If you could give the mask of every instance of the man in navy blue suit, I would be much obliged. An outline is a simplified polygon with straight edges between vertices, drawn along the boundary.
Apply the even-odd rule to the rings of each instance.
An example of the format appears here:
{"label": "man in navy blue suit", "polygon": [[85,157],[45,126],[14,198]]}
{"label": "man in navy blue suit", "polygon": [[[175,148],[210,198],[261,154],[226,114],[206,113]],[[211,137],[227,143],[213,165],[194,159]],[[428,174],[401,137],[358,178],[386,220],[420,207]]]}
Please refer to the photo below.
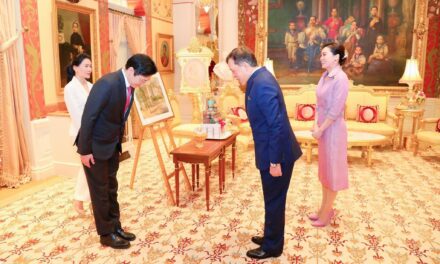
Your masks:
{"label": "man in navy blue suit", "polygon": [[302,152],[290,125],[282,92],[278,83],[272,74],[264,67],[258,67],[254,54],[247,47],[237,47],[227,56],[226,61],[234,76],[242,86],[246,85],[246,91],[245,100],[246,110],[254,138],[256,167],[260,170],[265,208],[264,236],[254,236],[251,240],[260,247],[248,251],[247,256],[251,258],[262,259],[279,256],[283,253],[286,198],[295,161],[301,156]]}
{"label": "man in navy blue suit", "polygon": [[85,105],[81,121],[81,127],[75,143],[78,147],[77,152],[81,155],[81,159],[85,172],[90,192],[95,222],[101,244],[120,249],[130,247],[130,242],[136,238],[134,234],[124,231],[121,225],[119,205],[117,198],[118,183],[116,176],[119,166],[119,156],[122,151],[121,144],[125,122],[129,114],[133,101],[133,90],[141,86],[149,80],[151,76],[157,72],[156,66],[151,58],[143,54],[136,54],[128,59],[124,68],[101,77],[93,86]]}

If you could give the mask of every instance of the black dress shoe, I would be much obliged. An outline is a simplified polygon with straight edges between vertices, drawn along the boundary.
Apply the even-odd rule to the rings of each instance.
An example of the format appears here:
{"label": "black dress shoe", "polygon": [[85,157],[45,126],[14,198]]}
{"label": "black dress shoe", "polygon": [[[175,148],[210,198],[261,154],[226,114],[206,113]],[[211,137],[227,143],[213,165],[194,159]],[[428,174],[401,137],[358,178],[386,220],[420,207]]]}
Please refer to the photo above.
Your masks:
{"label": "black dress shoe", "polygon": [[263,243],[264,237],[260,236],[253,236],[251,239],[252,242],[256,244],[261,246]]}
{"label": "black dress shoe", "polygon": [[128,241],[132,241],[136,239],[136,237],[133,233],[127,232],[126,232],[121,228],[120,228],[116,230],[116,234],[120,237]]}
{"label": "black dress shoe", "polygon": [[260,247],[258,248],[247,251],[247,253],[246,255],[251,258],[258,259],[263,259],[273,257],[279,257],[282,253],[275,254],[266,252]]}
{"label": "black dress shoe", "polygon": [[111,233],[111,234],[100,236],[100,243],[103,245],[111,247],[117,249],[125,249],[130,247],[130,242],[120,237],[115,233]]}

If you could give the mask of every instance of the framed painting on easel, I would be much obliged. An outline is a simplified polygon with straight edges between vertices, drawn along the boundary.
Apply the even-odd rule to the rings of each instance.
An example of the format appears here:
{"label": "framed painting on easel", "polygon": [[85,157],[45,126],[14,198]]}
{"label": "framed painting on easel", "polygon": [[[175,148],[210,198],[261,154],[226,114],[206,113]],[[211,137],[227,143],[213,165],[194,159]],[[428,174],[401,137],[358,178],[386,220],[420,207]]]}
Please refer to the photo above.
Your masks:
{"label": "framed painting on easel", "polygon": [[147,126],[160,121],[170,118],[174,116],[163,82],[159,73],[157,73],[150,77],[152,78],[141,88],[135,90],[134,99],[135,106],[141,122],[142,126]]}

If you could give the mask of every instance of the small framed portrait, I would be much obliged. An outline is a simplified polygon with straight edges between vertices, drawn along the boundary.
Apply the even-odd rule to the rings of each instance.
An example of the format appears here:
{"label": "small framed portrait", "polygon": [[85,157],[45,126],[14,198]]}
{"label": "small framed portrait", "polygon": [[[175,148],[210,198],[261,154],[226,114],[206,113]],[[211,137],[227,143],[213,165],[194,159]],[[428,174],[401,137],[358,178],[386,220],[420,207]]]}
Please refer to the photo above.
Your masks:
{"label": "small framed portrait", "polygon": [[174,70],[174,62],[173,53],[174,49],[173,44],[173,37],[172,35],[160,34],[160,32],[157,36],[156,55],[156,64],[159,72],[173,72]]}
{"label": "small framed portrait", "polygon": [[163,82],[160,76],[160,73],[155,73],[151,78],[145,85],[135,90],[134,97],[134,103],[140,118],[142,126],[148,126],[160,121],[165,120],[174,116]]}

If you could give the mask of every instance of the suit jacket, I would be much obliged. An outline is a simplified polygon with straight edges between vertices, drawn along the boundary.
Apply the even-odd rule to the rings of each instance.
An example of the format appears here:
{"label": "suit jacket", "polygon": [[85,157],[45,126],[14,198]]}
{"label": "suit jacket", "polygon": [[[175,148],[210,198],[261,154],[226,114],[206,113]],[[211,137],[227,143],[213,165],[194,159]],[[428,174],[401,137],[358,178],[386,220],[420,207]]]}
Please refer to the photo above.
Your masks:
{"label": "suit jacket", "polygon": [[255,153],[256,165],[258,169],[263,170],[268,169],[271,163],[294,162],[303,154],[290,125],[282,92],[278,83],[272,74],[263,67],[253,73],[247,82],[246,95],[246,109],[253,135],[255,147]]}
{"label": "suit jacket", "polygon": [[[74,139],[78,134],[79,129],[81,125],[81,121],[82,115],[87,98],[89,93],[86,91],[80,82],[76,77],[73,77],[71,81],[65,86],[64,91],[64,97],[65,103],[71,119],[71,123],[69,131],[69,135]],[[88,90],[90,91],[93,85],[89,82],[87,82]]]}
{"label": "suit jacket", "polygon": [[78,153],[82,155],[93,154],[94,158],[103,159],[108,159],[113,155],[115,150],[122,152],[121,142],[124,131],[125,121],[129,113],[133,100],[133,95],[128,108],[127,113],[124,113],[125,104],[127,95],[125,81],[121,70],[108,74],[99,79],[93,86],[86,103],[81,122],[81,127],[79,133],[75,142],[78,147]]}

